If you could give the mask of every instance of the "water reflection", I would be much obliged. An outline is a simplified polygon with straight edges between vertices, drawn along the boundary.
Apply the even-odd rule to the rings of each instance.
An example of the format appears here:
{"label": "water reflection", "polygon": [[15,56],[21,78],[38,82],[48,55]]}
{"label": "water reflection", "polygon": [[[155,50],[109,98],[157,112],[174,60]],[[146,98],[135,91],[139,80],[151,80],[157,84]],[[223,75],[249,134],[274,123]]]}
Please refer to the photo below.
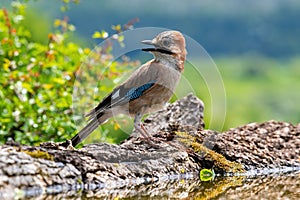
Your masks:
{"label": "water reflection", "polygon": [[300,199],[300,174],[298,173],[283,174],[265,175],[252,177],[246,176],[216,177],[213,181],[205,182],[198,180],[191,179],[187,180],[158,181],[158,182],[123,188],[111,189],[104,188],[92,191],[72,191],[62,194],[36,196],[36,199],[117,199],[273,199]]}

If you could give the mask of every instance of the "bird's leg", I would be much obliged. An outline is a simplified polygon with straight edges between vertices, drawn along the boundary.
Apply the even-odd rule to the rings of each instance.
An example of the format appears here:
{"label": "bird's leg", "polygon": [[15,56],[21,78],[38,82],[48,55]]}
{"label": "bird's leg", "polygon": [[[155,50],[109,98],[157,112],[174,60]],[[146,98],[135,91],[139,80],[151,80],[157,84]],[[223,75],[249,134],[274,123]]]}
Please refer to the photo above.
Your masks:
{"label": "bird's leg", "polygon": [[141,121],[141,115],[138,113],[135,117],[134,121],[134,125],[135,129],[139,132],[148,143],[149,144],[154,147],[157,148],[158,146],[153,143],[152,140],[155,140],[147,131],[143,125]]}
{"label": "bird's leg", "polygon": [[145,128],[142,124],[141,120],[142,116],[140,113],[137,113],[134,119],[134,126],[137,131],[141,133],[141,134],[145,139],[149,139],[151,137],[148,133]]}
{"label": "bird's leg", "polygon": [[142,124],[142,123],[138,124],[135,124],[134,126],[137,131],[146,139],[150,139],[151,137],[147,132]]}
{"label": "bird's leg", "polygon": [[141,121],[140,126],[142,130],[143,130],[145,134],[148,138],[152,138],[152,136],[145,127]]}

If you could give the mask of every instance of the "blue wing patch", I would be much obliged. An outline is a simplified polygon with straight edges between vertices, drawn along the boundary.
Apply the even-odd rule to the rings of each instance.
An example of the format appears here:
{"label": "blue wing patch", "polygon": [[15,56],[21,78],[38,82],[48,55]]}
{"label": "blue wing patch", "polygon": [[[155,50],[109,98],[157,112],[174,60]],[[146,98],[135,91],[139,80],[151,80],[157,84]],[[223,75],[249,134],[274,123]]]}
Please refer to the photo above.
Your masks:
{"label": "blue wing patch", "polygon": [[136,88],[132,88],[126,93],[125,98],[126,98],[130,101],[140,97],[141,95],[142,97],[143,92],[144,92],[148,89],[154,85],[154,82],[150,82],[148,83]]}
{"label": "blue wing patch", "polygon": [[155,81],[151,81],[141,86],[132,88],[130,89],[125,88],[122,86],[116,89],[100,103],[88,114],[85,116],[90,116],[89,120],[91,120],[96,116],[98,117],[102,115],[104,110],[107,109],[123,104],[138,98],[147,90],[152,87],[155,83]]}

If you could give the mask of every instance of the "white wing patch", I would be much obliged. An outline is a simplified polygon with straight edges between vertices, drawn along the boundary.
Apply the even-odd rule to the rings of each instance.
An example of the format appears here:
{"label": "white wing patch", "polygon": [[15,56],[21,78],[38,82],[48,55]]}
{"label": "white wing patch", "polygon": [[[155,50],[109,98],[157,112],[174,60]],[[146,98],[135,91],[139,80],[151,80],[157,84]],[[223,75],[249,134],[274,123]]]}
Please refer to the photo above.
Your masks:
{"label": "white wing patch", "polygon": [[114,99],[118,98],[119,96],[120,89],[118,90],[113,94],[111,98]]}

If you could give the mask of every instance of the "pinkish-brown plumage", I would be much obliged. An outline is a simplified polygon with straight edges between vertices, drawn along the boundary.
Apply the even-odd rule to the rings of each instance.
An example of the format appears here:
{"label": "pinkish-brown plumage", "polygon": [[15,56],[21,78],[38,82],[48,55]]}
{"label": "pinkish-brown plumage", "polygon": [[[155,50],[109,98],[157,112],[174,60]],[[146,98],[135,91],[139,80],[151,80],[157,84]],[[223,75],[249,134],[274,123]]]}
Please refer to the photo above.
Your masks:
{"label": "pinkish-brown plumage", "polygon": [[101,124],[102,124],[108,119],[117,114],[128,114],[134,118],[134,126],[145,137],[147,134],[145,130],[141,128],[141,120],[143,115],[161,109],[169,100],[173,94],[180,79],[184,66],[186,55],[185,40],[182,34],[177,31],[166,31],[159,34],[152,40],[148,40],[142,41],[142,43],[152,45],[155,47],[153,48],[142,49],[153,53],[154,59],[144,64],[138,69],[123,83],[114,89],[106,98],[87,114],[89,118],[89,122],[77,135],[72,138],[72,145],[75,146],[88,136],[93,131]]}

